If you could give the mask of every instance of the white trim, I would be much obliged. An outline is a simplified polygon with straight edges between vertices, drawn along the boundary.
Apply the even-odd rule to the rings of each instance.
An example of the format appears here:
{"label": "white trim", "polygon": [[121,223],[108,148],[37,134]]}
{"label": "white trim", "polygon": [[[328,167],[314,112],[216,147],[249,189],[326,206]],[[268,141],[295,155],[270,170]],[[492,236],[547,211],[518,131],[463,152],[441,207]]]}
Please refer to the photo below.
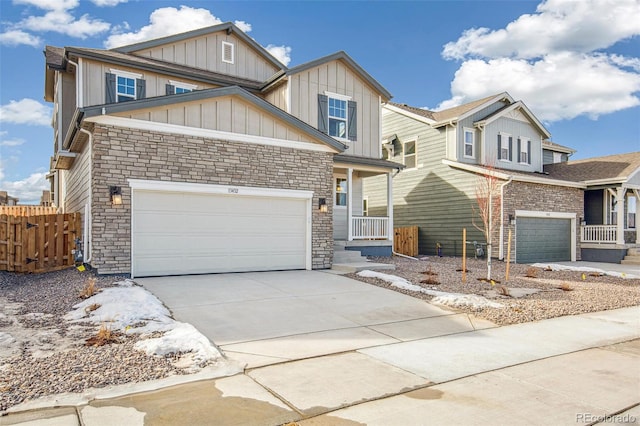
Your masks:
{"label": "white trim", "polygon": [[355,164],[347,162],[341,162],[338,160],[334,160],[334,164],[333,166],[334,170],[337,169],[343,168],[345,169],[350,167],[358,171],[362,171],[378,173],[385,173],[385,174],[389,172],[389,168],[367,165]]}
{"label": "white trim", "polygon": [[[520,151],[518,152],[518,156],[517,160],[518,164],[525,165],[529,165],[531,164],[531,160],[529,157],[529,151],[528,147],[531,142],[529,138],[521,136],[517,138],[520,139]],[[521,160],[521,155],[524,151],[527,155],[527,161],[523,162]],[[523,147],[525,149],[523,152]]]}
{"label": "white trim", "polygon": [[413,119],[430,125],[435,123],[435,121],[419,115],[408,111],[390,104],[385,104],[383,108],[400,114]]}
{"label": "white trim", "polygon": [[121,117],[103,115],[88,118],[83,121],[113,126],[158,132],[217,139],[222,140],[272,146],[277,146],[312,151],[337,153],[338,151],[324,144],[317,144],[306,142],[292,141],[267,137],[235,133],[216,130],[198,128],[172,124],[147,121],[143,120]]}
{"label": "white trim", "polygon": [[135,79],[140,79],[142,78],[142,74],[136,73],[131,72],[112,68],[110,70],[111,73],[125,77]]}
{"label": "white trim", "polygon": [[353,225],[352,221],[353,215],[353,205],[352,207],[353,199],[353,169],[348,167],[347,172],[347,233],[348,241],[353,241]]}
{"label": "white trim", "polygon": [[[234,43],[229,42],[225,41],[222,41],[222,51],[221,60],[223,63],[234,64],[235,58],[235,47]],[[230,46],[231,48],[231,58],[229,59],[225,59],[225,46]]]}
{"label": "white trim", "polygon": [[[418,146],[417,142],[417,138],[411,138],[413,139],[409,139],[404,142],[402,142],[403,151],[402,152],[403,163],[406,167],[405,171],[406,170],[410,170],[417,169],[418,167],[418,157],[417,152],[418,152],[417,148]],[[415,162],[413,167],[408,167],[406,163],[406,144],[411,143],[413,142],[414,146],[414,153],[409,155],[413,155]]]}
{"label": "white trim", "polygon": [[[465,127],[463,127],[463,157],[465,158],[469,158],[474,159],[476,158],[475,151],[475,130],[471,128]],[[470,132],[472,136],[472,144],[471,142],[472,150],[472,155],[470,156],[466,154],[466,132]]]}
{"label": "white trim", "polygon": [[[526,106],[522,101],[518,101],[513,103],[506,108],[498,112],[494,113],[489,118],[484,120],[480,120],[474,123],[474,125],[485,125],[489,124],[494,121],[517,108],[521,108],[525,113],[528,117],[529,122],[531,122],[548,138],[552,136],[548,131],[533,114]],[[468,114],[468,113],[458,118],[461,119]]]}
{"label": "white trim", "polygon": [[83,83],[84,80],[83,75],[83,58],[79,56],[78,61],[78,65],[76,71],[77,86],[76,93],[76,107],[81,109],[84,105],[84,101],[83,96],[84,96]]}
{"label": "white trim", "polygon": [[334,92],[324,91],[324,95],[328,96],[329,97],[345,101],[349,101],[353,99],[351,98],[353,97],[335,93]]}
{"label": "white trim", "polygon": [[515,181],[550,185],[585,189],[586,185],[580,182],[572,182],[553,179],[538,178],[534,176],[510,175],[501,172],[491,171],[475,165],[459,163],[451,160],[441,159],[442,163],[451,167],[479,174],[486,174],[497,177],[497,178],[506,180],[511,178]]}
{"label": "white trim", "polygon": [[541,218],[570,219],[571,237],[571,261],[576,262],[576,247],[577,249],[576,240],[576,223],[577,217],[576,213],[555,212],[539,211],[517,210],[515,211],[516,221],[516,228],[517,226],[517,217]]}
{"label": "white trim", "polygon": [[[512,157],[513,153],[512,152],[513,139],[513,135],[503,132],[497,132],[501,137],[500,145],[502,146],[497,151],[497,157],[498,161],[508,162],[512,162],[508,157]],[[505,145],[505,138],[507,146],[508,153],[507,158],[501,158],[502,156],[501,150]],[[511,138],[511,144],[509,144],[509,138]],[[496,142],[497,145],[497,139]]]}
{"label": "white trim", "polygon": [[190,90],[196,90],[198,86],[197,85],[173,80],[169,80],[169,84],[173,85],[176,88],[180,88]]}

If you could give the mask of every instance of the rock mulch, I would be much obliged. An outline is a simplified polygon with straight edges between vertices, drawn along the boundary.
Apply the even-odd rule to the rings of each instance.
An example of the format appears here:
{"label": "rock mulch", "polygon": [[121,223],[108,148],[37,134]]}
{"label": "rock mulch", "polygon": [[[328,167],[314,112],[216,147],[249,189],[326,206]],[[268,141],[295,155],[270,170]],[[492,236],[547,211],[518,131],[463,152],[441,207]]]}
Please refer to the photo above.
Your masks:
{"label": "rock mulch", "polygon": [[119,343],[100,346],[85,346],[86,339],[97,335],[96,326],[71,324],[62,318],[80,301],[79,295],[88,278],[95,278],[97,288],[107,288],[124,277],[116,276],[97,276],[89,272],[80,272],[73,268],[55,272],[33,275],[0,272],[0,413],[17,404],[44,396],[67,392],[81,392],[87,389],[157,379],[186,372],[172,364],[173,356],[161,357],[149,356],[133,347],[139,336],[135,335],[119,336]]}
{"label": "rock mulch", "polygon": [[[447,257],[428,257],[418,261],[399,257],[392,258],[369,258],[373,261],[383,263],[393,263],[397,270],[384,272],[402,277],[414,284],[429,289],[453,293],[476,294],[501,303],[503,308],[480,308],[464,307],[455,309],[489,320],[499,325],[515,324],[562,316],[593,312],[640,305],[640,280],[572,271],[550,271],[540,268],[533,268],[527,265],[511,264],[509,281],[505,281],[506,263],[494,260],[492,264],[492,272],[493,284],[479,279],[486,278],[487,268],[485,260],[467,259],[467,282],[462,282],[461,258]],[[399,289],[380,279],[360,277],[356,274],[348,274],[349,277],[400,292],[425,300],[430,300],[434,297],[422,293]],[[534,279],[525,275],[535,275]]]}

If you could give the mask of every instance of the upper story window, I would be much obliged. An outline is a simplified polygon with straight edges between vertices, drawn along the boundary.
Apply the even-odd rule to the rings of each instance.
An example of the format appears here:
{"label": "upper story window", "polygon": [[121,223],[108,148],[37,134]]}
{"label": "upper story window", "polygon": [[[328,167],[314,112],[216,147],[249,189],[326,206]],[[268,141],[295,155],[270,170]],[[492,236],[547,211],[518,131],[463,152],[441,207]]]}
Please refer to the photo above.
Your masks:
{"label": "upper story window", "polygon": [[415,139],[412,141],[408,141],[404,143],[403,152],[404,162],[405,166],[409,169],[416,168],[417,164],[416,143]]}
{"label": "upper story window", "polygon": [[166,85],[166,94],[168,95],[173,94],[188,93],[193,91],[197,89],[197,85],[182,82],[178,81],[169,80],[169,84]]}
{"label": "upper story window", "polygon": [[526,138],[518,138],[518,159],[519,163],[524,164],[531,164],[531,141]]}
{"label": "upper story window", "polygon": [[105,103],[110,103],[123,102],[145,98],[146,86],[141,74],[133,73],[126,71],[111,69],[111,73],[106,73],[106,90]]}
{"label": "upper story window", "polygon": [[357,104],[350,97],[328,92],[318,95],[318,129],[322,132],[338,139],[353,141],[357,141]]}
{"label": "upper story window", "polygon": [[557,152],[553,152],[553,163],[559,163],[563,161],[562,153]]}
{"label": "upper story window", "polygon": [[497,148],[498,154],[498,160],[507,161],[512,161],[512,155],[513,139],[511,135],[505,133],[501,133],[497,135],[498,139],[498,144]]}
{"label": "upper story window", "polygon": [[233,43],[222,41],[222,62],[232,64],[234,64],[234,47],[235,47]]}
{"label": "upper story window", "polygon": [[475,144],[475,134],[474,129],[464,128],[464,157],[471,158],[475,158],[474,148]]}

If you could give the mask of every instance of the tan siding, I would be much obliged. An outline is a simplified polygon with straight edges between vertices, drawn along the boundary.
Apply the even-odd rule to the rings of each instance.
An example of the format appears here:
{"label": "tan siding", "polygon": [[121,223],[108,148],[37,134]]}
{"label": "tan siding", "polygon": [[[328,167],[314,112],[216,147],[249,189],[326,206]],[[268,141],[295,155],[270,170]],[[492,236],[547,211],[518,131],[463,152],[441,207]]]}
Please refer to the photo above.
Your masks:
{"label": "tan siding", "polygon": [[266,94],[265,99],[266,100],[275,106],[283,110],[283,111],[287,111],[287,83],[280,85]]}
{"label": "tan siding", "polygon": [[379,146],[381,137],[379,133],[380,109],[379,94],[341,61],[336,60],[301,72],[290,77],[291,103],[291,114],[314,127],[318,127],[317,97],[326,91],[352,97],[353,101],[357,102],[357,142],[343,141],[349,146],[345,154],[366,157],[379,158]]}
{"label": "tan siding", "polygon": [[[239,38],[232,34],[227,35],[225,30],[216,33],[193,38],[166,45],[138,51],[134,54],[152,57],[166,61],[248,79],[260,81],[265,81],[279,70],[252,48]],[[234,65],[222,62],[222,41],[233,43],[235,47],[234,58]]]}
{"label": "tan siding", "polygon": [[[87,142],[83,150],[76,159],[71,169],[67,171],[64,175],[66,190],[66,194],[64,202],[64,208],[65,212],[79,212],[84,211],[84,206],[90,202],[91,180],[91,155],[92,149],[90,143]],[[105,185],[105,191],[109,190]]]}
{"label": "tan siding", "polygon": [[62,72],[58,74],[62,77],[62,104],[61,117],[62,131],[61,140],[65,139],[68,130],[71,123],[71,120],[76,109],[76,92],[75,75],[71,73]]}
{"label": "tan siding", "polygon": [[311,138],[274,116],[258,110],[252,105],[238,98],[226,97],[198,102],[193,102],[154,108],[149,110],[119,113],[114,115],[121,117],[200,128],[275,138],[293,141],[314,142]]}
{"label": "tan siding", "polygon": [[632,175],[630,179],[629,179],[627,183],[629,184],[636,185],[640,185],[640,171],[636,171],[635,175]]}
{"label": "tan siding", "polygon": [[166,85],[171,80],[196,85],[198,90],[219,87],[214,85],[208,84],[193,80],[181,79],[164,74],[143,71],[133,68],[87,60],[84,60],[83,75],[83,98],[84,106],[100,105],[105,103],[105,74],[111,72],[111,69],[141,74],[146,83],[146,98],[166,95]]}

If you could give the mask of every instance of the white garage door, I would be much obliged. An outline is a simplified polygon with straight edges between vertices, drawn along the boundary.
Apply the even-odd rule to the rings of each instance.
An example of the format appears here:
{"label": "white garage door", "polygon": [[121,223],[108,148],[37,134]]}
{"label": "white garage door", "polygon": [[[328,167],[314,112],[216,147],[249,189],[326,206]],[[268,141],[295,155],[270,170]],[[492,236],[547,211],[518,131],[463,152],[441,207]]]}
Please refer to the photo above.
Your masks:
{"label": "white garage door", "polygon": [[307,228],[307,199],[233,194],[192,193],[134,189],[132,197],[132,276],[152,276],[209,273],[305,269],[310,246]]}

